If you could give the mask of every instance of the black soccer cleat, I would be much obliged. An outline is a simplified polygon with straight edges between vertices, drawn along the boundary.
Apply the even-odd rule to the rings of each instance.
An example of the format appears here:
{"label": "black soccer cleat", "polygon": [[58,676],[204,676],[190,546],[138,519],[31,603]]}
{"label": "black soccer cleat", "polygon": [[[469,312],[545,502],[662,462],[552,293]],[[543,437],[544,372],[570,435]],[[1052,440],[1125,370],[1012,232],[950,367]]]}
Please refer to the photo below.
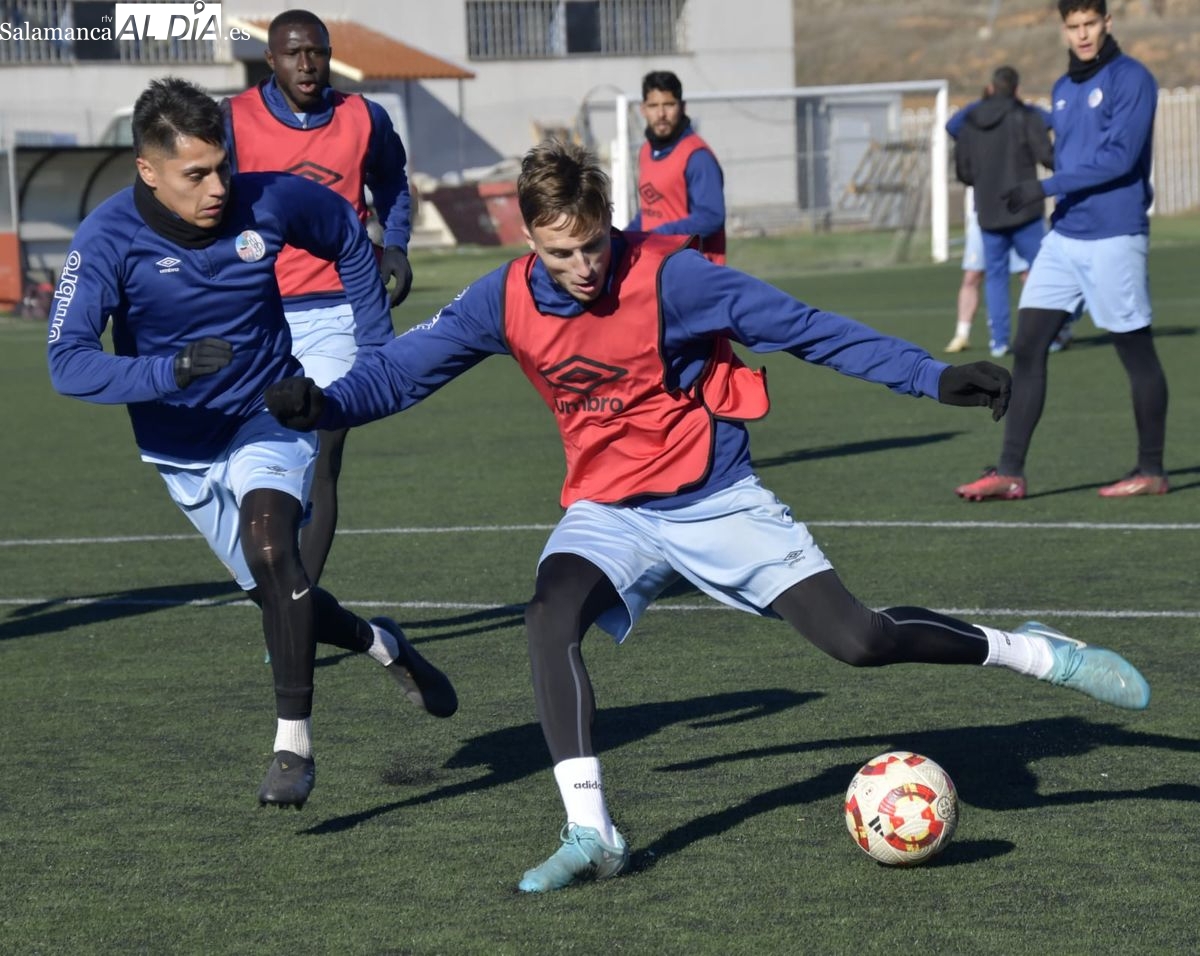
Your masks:
{"label": "black soccer cleat", "polygon": [[313,759],[301,757],[289,751],[275,751],[272,763],[260,788],[258,796],[260,805],[274,805],[281,808],[293,806],[298,810],[303,807],[315,783],[315,763]]}
{"label": "black soccer cleat", "polygon": [[388,617],[375,617],[369,622],[394,636],[399,649],[398,656],[384,668],[398,681],[409,700],[432,715],[441,718],[451,717],[456,711],[458,704],[457,695],[449,678],[420,655],[407,639],[398,623]]}

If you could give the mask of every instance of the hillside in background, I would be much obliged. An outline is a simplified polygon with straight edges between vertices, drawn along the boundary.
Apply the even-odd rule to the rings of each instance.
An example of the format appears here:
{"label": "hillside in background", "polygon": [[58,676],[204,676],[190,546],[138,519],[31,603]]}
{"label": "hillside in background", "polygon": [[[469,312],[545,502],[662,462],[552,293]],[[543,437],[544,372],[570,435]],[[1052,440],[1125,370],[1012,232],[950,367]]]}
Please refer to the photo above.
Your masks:
{"label": "hillside in background", "polygon": [[[1067,68],[1067,54],[1055,1],[1049,0],[894,0],[890,3],[867,0],[795,0],[796,82],[799,86],[948,78],[955,100],[976,95],[997,65],[1008,63],[1020,72],[1022,94],[1032,98],[1048,97],[1051,85]],[[1162,88],[1200,86],[1200,0],[1110,0],[1108,6],[1113,18],[1112,33],[1124,51],[1140,59],[1154,73]],[[997,14],[988,29],[993,9]]]}

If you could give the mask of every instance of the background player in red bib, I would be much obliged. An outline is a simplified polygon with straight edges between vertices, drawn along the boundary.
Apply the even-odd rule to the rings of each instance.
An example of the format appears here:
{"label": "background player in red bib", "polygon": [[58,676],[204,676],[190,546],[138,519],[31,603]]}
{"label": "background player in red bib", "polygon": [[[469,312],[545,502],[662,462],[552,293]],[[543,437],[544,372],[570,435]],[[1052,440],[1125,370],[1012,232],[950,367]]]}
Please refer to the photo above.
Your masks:
{"label": "background player in red bib", "polygon": [[[406,252],[411,233],[411,201],[405,169],[406,151],[383,107],[356,94],[344,94],[330,87],[331,46],[327,29],[317,16],[305,10],[290,10],[276,16],[269,26],[266,59],[274,74],[259,85],[225,101],[230,161],[235,172],[284,171],[321,182],[351,202],[364,224],[370,215],[364,191],[369,187],[383,231],[384,247],[379,264],[384,282],[393,282],[388,302],[393,308],[407,296],[413,278]],[[278,257],[277,276],[293,341],[293,353],[301,362],[307,375],[324,386],[346,373],[360,348],[378,347],[394,336],[390,320],[367,322],[354,315],[333,267],[300,249],[288,248]],[[347,432],[340,429],[322,433],[312,489],[312,515],[301,536],[302,561],[312,583],[319,581],[337,523],[337,484]]]}
{"label": "background player in red bib", "polygon": [[723,173],[711,148],[693,129],[685,110],[681,82],[673,72],[653,71],[643,77],[641,113],[647,124],[645,132],[646,140],[639,152],[638,211],[627,230],[674,235],[697,235],[700,240],[700,252],[718,265],[726,262],[725,207],[723,192]]}

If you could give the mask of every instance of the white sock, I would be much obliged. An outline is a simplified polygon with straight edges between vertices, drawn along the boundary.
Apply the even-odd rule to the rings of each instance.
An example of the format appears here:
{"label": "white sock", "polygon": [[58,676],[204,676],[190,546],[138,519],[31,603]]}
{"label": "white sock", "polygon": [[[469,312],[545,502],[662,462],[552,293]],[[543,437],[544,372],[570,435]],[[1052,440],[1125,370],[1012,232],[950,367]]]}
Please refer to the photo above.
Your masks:
{"label": "white sock", "polygon": [[277,722],[277,731],[273,751],[289,751],[302,758],[311,758],[313,753],[311,733],[311,717],[298,720],[288,720],[280,718]]}
{"label": "white sock", "polygon": [[984,626],[977,625],[987,638],[989,649],[984,665],[1007,667],[1019,673],[1042,678],[1048,675],[1054,664],[1054,659],[1050,644],[1044,637],[1008,632]]}
{"label": "white sock", "polygon": [[399,655],[399,649],[397,641],[390,633],[371,623],[373,638],[372,645],[367,649],[367,653],[375,660],[385,666],[391,663]]}
{"label": "white sock", "polygon": [[965,339],[969,338],[969,334],[971,329],[971,323],[969,322],[963,323],[961,322],[956,325],[955,337]]}
{"label": "white sock", "polygon": [[554,773],[566,811],[568,823],[595,828],[603,841],[611,846],[616,844],[615,831],[604,798],[600,765],[597,757],[581,757],[565,760],[555,765]]}

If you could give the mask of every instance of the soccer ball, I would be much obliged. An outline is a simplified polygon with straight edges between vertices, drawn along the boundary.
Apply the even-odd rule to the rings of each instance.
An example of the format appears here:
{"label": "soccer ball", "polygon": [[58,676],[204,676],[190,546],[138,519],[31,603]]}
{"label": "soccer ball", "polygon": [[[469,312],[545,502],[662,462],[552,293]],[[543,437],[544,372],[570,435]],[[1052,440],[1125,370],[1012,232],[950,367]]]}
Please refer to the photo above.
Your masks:
{"label": "soccer ball", "polygon": [[846,794],[844,809],[847,828],[858,846],[875,860],[886,865],[907,866],[924,862],[945,848],[954,833],[958,817],[957,793],[949,775],[932,759],[906,751],[895,751],[876,756],[859,769],[851,781]]}

